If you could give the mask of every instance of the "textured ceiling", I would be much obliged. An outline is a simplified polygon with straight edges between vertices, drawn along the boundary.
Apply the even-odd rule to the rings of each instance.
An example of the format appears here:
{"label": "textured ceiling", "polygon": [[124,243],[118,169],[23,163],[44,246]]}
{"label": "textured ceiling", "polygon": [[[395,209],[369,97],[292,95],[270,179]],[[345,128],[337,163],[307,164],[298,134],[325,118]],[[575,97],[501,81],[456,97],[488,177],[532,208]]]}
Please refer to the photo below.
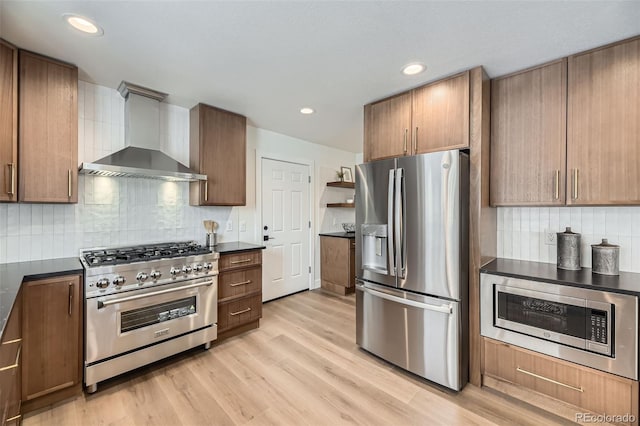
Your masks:
{"label": "textured ceiling", "polygon": [[[200,101],[246,115],[252,125],[353,152],[362,152],[362,105],[372,101],[480,64],[493,77],[640,33],[640,1],[526,1],[415,2],[249,1],[149,1],[0,1],[0,36],[21,47],[78,64],[82,79],[115,88],[123,79],[171,94],[170,102],[189,107]],[[104,28],[105,36],[97,38],[82,36],[67,26],[60,15],[71,11],[93,18]],[[427,64],[427,72],[411,78],[400,73],[404,64],[416,61]],[[305,117],[298,112],[301,106],[314,107],[318,113]]]}

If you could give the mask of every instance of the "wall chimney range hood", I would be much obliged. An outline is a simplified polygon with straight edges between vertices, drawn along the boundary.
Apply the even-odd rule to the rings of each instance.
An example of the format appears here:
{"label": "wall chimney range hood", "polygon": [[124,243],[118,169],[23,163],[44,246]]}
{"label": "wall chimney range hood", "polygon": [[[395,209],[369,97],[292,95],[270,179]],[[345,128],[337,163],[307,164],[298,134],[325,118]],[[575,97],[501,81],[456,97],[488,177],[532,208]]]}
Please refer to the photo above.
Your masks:
{"label": "wall chimney range hood", "polygon": [[118,90],[125,100],[125,148],[94,162],[81,164],[79,173],[103,176],[147,178],[174,181],[191,181],[206,180],[207,176],[195,172],[181,163],[160,151],[160,102],[166,98],[167,94],[156,91],[123,81],[119,86]]}

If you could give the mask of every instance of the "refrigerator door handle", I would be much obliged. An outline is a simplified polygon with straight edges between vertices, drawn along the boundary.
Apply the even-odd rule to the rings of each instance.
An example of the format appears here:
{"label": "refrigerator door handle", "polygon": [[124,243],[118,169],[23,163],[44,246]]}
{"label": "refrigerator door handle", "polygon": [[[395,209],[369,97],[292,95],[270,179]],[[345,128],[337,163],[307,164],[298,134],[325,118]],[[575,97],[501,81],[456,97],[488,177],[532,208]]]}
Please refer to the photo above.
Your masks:
{"label": "refrigerator door handle", "polygon": [[394,276],[396,275],[396,269],[395,256],[393,223],[394,217],[394,193],[395,171],[394,169],[389,170],[388,183],[388,195],[387,227],[388,231],[387,238],[387,256],[389,265],[388,269],[389,271],[389,275]]}
{"label": "refrigerator door handle", "polygon": [[406,266],[406,258],[405,254],[406,250],[406,231],[404,227],[404,176],[404,170],[401,168],[396,169],[394,213],[394,229],[395,245],[397,250],[396,257],[397,272],[396,273],[398,277],[405,278]]}
{"label": "refrigerator door handle", "polygon": [[395,296],[380,291],[374,290],[365,286],[365,285],[360,284],[356,286],[358,290],[371,294],[373,296],[388,300],[393,302],[415,307],[426,310],[438,312],[447,314],[452,315],[453,311],[451,304],[435,305],[429,304],[416,301]]}

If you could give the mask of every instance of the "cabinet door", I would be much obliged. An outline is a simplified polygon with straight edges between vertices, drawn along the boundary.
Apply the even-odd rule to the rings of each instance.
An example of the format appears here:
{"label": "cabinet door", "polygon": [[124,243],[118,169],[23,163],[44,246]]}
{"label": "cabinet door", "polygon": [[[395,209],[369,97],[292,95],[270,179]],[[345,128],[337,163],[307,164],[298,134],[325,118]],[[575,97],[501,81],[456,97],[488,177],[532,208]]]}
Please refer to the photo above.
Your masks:
{"label": "cabinet door", "polygon": [[366,162],[380,159],[397,157],[408,154],[411,135],[411,91],[373,104],[366,105],[364,109],[364,161]]}
{"label": "cabinet door", "polygon": [[190,201],[192,205],[218,205],[237,206],[246,204],[246,117],[205,105],[201,104],[192,109],[191,116],[192,133],[191,138],[191,166],[197,169],[202,174],[206,174],[208,178],[206,182],[191,183],[191,197]]}
{"label": "cabinet door", "polygon": [[491,112],[491,205],[565,205],[566,117],[566,59],[549,64],[492,81]]}
{"label": "cabinet door", "polygon": [[19,199],[24,202],[77,203],[78,143],[78,123],[77,100],[78,72],[76,67],[58,62],[28,52],[20,51],[19,108],[20,113],[19,124]]}
{"label": "cabinet door", "polygon": [[345,238],[321,236],[321,281],[344,287],[351,287],[350,269],[351,253],[350,244],[351,240]]}
{"label": "cabinet door", "polygon": [[567,181],[568,189],[567,203],[581,205],[614,204],[640,204],[640,38],[574,56],[569,58],[568,71],[569,78],[568,105]]}
{"label": "cabinet door", "polygon": [[0,168],[0,201],[17,202],[17,196],[17,125],[18,109],[17,98],[18,94],[17,89],[17,66],[18,62],[17,49],[0,39]]}
{"label": "cabinet door", "polygon": [[410,150],[413,154],[417,154],[468,147],[469,143],[469,71],[413,90],[412,146]]}
{"label": "cabinet door", "polygon": [[23,283],[23,347],[22,398],[24,402],[80,383],[82,376],[82,341],[81,282],[79,276],[66,276]]}

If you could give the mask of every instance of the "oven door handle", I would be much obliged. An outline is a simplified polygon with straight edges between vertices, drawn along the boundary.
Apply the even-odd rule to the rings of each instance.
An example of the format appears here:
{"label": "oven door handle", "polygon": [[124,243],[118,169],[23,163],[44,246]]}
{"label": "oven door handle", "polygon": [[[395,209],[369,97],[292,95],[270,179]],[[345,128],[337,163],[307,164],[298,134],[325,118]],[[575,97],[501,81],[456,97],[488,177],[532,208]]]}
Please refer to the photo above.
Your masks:
{"label": "oven door handle", "polygon": [[215,282],[212,280],[199,283],[169,289],[161,290],[154,292],[136,295],[115,299],[104,301],[98,301],[98,309],[101,309],[110,305],[121,303],[129,301],[136,300],[179,291],[212,285]]}

